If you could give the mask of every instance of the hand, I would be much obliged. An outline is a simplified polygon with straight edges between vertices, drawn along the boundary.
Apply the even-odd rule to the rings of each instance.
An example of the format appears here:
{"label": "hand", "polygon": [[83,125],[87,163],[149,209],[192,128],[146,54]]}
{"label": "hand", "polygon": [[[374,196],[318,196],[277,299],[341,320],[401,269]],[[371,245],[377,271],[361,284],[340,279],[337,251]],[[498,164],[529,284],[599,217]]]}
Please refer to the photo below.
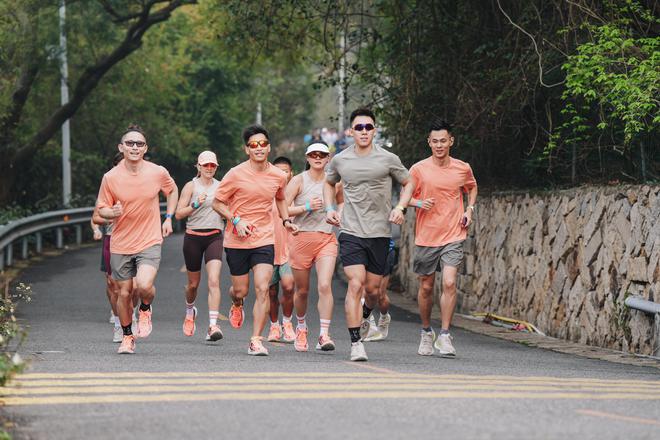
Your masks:
{"label": "hand", "polygon": [[313,212],[314,211],[324,208],[322,207],[324,207],[322,199],[317,197],[314,197],[310,202],[310,206]]}
{"label": "hand", "polygon": [[171,218],[166,218],[162,224],[162,235],[163,237],[167,237],[172,234],[173,230],[172,226],[172,222]]}
{"label": "hand", "polygon": [[430,210],[435,204],[435,199],[433,198],[430,198],[422,200],[422,206],[419,208],[417,209]]}
{"label": "hand", "polygon": [[292,233],[293,236],[297,235],[299,231],[299,229],[298,225],[294,224],[293,222],[289,221],[290,222],[286,222],[285,227],[288,231]]}
{"label": "hand", "polygon": [[333,210],[326,212],[326,223],[339,227],[340,225],[340,218],[338,212],[334,210]]}
{"label": "hand", "polygon": [[404,217],[403,212],[399,209],[394,208],[391,212],[389,217],[389,221],[395,224],[400,225],[404,222]]}
{"label": "hand", "polygon": [[96,228],[93,231],[93,239],[96,240],[100,240],[103,236],[103,235],[100,229]]}
{"label": "hand", "polygon": [[256,227],[248,221],[241,219],[234,227],[236,232],[239,237],[243,238],[248,237],[256,232]]}
{"label": "hand", "polygon": [[113,207],[112,205],[113,217],[111,218],[116,218],[121,216],[123,213],[123,209],[120,201],[117,201]]}
{"label": "hand", "polygon": [[472,209],[467,209],[461,219],[460,223],[462,228],[466,229],[471,225],[472,221]]}
{"label": "hand", "polygon": [[197,201],[199,206],[203,205],[207,197],[207,194],[204,192],[198,196]]}

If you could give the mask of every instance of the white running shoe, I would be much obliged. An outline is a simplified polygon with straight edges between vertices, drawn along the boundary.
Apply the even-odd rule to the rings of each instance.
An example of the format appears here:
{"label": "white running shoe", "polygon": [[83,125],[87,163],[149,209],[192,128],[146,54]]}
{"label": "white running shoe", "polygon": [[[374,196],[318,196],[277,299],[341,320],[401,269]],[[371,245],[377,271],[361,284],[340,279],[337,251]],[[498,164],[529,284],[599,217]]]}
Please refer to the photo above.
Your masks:
{"label": "white running shoe", "polygon": [[109,323],[114,324],[115,322],[115,316],[113,312],[112,313],[112,309],[110,313]]}
{"label": "white running shoe", "polygon": [[367,335],[369,331],[370,325],[370,320],[371,316],[370,314],[369,318],[363,318],[360,326],[359,333],[360,336],[363,341]]}
{"label": "white running shoe", "polygon": [[116,343],[121,343],[123,339],[123,331],[121,327],[114,327],[113,334],[113,342]]}
{"label": "white running shoe", "polygon": [[439,335],[435,342],[434,346],[439,352],[441,356],[452,357],[456,357],[456,351],[451,341],[453,339],[449,333]]}
{"label": "white running shoe", "polygon": [[421,338],[418,350],[418,354],[424,356],[429,356],[433,355],[434,349],[433,344],[435,337],[435,333],[432,329],[429,333],[423,330],[421,332]]}
{"label": "white running shoe", "polygon": [[372,313],[369,319],[369,328],[368,332],[366,336],[363,340],[363,342],[369,342],[381,340],[383,339],[383,336],[379,330],[377,326],[374,318]]}
{"label": "white running shoe", "polygon": [[351,350],[350,361],[367,361],[368,359],[364,346],[364,344],[360,341],[351,343]]}
{"label": "white running shoe", "polygon": [[389,313],[384,314],[386,315],[381,315],[378,322],[378,331],[383,335],[382,339],[384,339],[388,336],[389,326],[391,321],[391,317]]}

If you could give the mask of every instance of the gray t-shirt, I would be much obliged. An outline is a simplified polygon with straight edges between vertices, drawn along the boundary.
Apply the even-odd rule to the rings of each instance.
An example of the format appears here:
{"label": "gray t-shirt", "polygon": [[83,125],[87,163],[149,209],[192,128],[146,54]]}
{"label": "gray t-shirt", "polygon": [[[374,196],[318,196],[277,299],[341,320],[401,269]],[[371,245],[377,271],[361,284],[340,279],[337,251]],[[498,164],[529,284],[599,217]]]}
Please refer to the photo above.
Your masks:
{"label": "gray t-shirt", "polygon": [[392,208],[391,200],[392,184],[392,177],[402,184],[409,179],[408,171],[401,162],[398,156],[380,147],[374,145],[370,153],[365,156],[357,156],[354,145],[333,157],[326,171],[326,180],[331,183],[343,182],[344,200],[345,202],[340,225],[340,233],[346,233],[363,238],[391,237],[391,226],[388,218]]}

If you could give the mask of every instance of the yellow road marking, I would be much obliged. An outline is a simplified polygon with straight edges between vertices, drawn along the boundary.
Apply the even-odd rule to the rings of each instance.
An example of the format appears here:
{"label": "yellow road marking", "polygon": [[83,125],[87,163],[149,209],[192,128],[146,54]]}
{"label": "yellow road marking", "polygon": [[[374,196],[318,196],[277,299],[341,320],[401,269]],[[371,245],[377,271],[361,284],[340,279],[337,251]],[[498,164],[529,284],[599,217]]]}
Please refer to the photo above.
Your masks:
{"label": "yellow road marking", "polygon": [[366,369],[382,373],[391,374],[400,374],[400,373],[392,370],[363,363],[344,361],[344,363],[349,365]]}
{"label": "yellow road marking", "polygon": [[59,394],[87,394],[102,393],[106,394],[133,393],[198,392],[223,391],[315,391],[324,392],[332,390],[341,391],[355,391],[359,390],[372,391],[376,386],[379,391],[413,390],[432,390],[447,391],[451,390],[468,391],[503,391],[507,392],[520,391],[580,393],[611,393],[644,395],[654,399],[660,397],[660,392],[641,388],[635,389],[609,389],[593,388],[563,389],[553,386],[521,385],[448,384],[428,383],[382,383],[378,384],[370,383],[262,383],[260,384],[206,384],[200,385],[178,384],[115,386],[61,387],[52,387],[6,388],[2,390],[2,395],[36,395]]}
{"label": "yellow road marking", "polygon": [[605,400],[660,400],[660,395],[645,395],[618,393],[595,394],[558,392],[548,393],[514,392],[476,392],[454,391],[386,391],[364,392],[338,391],[317,393],[295,392],[249,393],[244,392],[216,394],[193,394],[125,395],[62,396],[42,397],[35,398],[29,397],[10,397],[3,399],[5,406],[31,405],[80,404],[109,403],[168,402],[215,401],[224,400],[252,401],[275,400],[315,400],[338,399],[488,399],[516,399]]}
{"label": "yellow road marking", "polygon": [[577,413],[585,415],[598,417],[630,422],[651,425],[660,426],[660,421],[631,416],[628,416],[610,413],[590,410],[581,409],[576,411]]}

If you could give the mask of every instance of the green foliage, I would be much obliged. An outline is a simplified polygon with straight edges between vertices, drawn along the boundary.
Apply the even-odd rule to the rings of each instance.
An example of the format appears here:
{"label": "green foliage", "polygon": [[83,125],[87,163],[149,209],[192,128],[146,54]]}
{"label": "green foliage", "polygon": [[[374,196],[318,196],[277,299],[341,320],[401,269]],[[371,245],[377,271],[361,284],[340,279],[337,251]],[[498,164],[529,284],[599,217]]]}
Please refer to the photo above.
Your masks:
{"label": "green foliage", "polygon": [[16,374],[22,371],[25,367],[25,363],[17,352],[19,348],[26,336],[26,331],[17,321],[15,314],[17,305],[20,301],[29,302],[32,295],[31,286],[19,283],[10,296],[5,297],[4,294],[0,296],[0,387],[5,386],[8,381]]}

